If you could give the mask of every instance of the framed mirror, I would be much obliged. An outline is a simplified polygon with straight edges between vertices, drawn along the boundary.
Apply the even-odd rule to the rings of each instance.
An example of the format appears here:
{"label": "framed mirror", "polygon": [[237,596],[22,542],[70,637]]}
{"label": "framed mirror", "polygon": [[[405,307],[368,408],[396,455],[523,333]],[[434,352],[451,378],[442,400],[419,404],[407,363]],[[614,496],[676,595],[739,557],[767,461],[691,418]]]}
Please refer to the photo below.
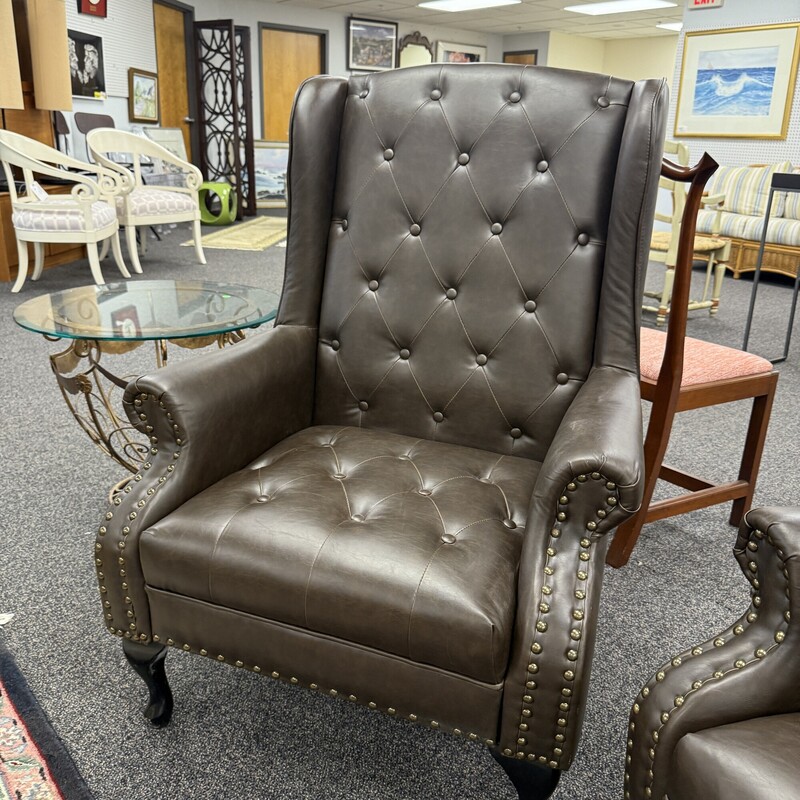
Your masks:
{"label": "framed mirror", "polygon": [[434,54],[434,50],[433,45],[428,38],[424,36],[418,30],[412,33],[407,35],[400,40],[398,46],[399,60],[398,67],[406,67],[429,64],[433,62]]}

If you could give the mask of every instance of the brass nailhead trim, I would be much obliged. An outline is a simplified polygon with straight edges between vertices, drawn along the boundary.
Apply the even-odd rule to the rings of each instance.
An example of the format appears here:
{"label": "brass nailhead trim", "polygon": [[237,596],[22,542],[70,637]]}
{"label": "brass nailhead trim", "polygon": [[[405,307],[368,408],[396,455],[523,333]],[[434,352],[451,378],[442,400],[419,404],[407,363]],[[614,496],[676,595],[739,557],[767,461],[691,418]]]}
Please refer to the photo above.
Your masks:
{"label": "brass nailhead trim", "polygon": [[[660,716],[661,728],[652,731],[652,739],[656,744],[647,751],[652,765],[655,758],[657,744],[660,738],[660,732],[669,721],[672,713],[684,704],[687,696],[701,689],[704,684],[713,679],[718,680],[735,671],[741,670],[763,658],[779,646],[785,638],[785,631],[779,630],[774,633],[774,643],[766,647],[759,647],[754,652],[754,657],[751,661],[741,658],[735,660],[732,668],[725,670],[716,669],[707,680],[694,680],[691,684],[691,689],[682,694],[676,695],[673,701],[674,705],[671,710],[662,712]],[[752,552],[758,550],[758,545],[752,538],[763,540],[765,536],[762,532],[755,530],[750,533],[751,538],[746,547]],[[747,566],[749,571],[753,573],[751,583],[757,590],[758,586],[756,562],[750,561]],[[723,647],[736,640],[732,638],[717,637],[712,641],[715,648]],[[653,771],[652,766],[647,775],[650,785],[644,787],[644,796],[650,798],[652,794]],[[744,632],[743,624],[737,624],[732,630],[735,638]],[[750,611],[745,618],[749,624],[757,620],[757,613]],[[634,743],[628,739],[628,748],[627,763],[631,763],[631,755]],[[698,646],[691,649],[691,654],[695,656],[702,655],[703,648]],[[682,664],[682,657],[675,657],[671,663],[674,668]],[[755,607],[760,606],[761,598],[754,594],[752,600]],[[643,698],[647,698],[650,692],[649,687],[644,687],[641,692]],[[664,680],[665,674],[663,670],[656,674],[656,681]],[[640,707],[637,702],[633,707],[633,713],[638,715]],[[630,784],[630,776],[626,771],[625,778],[625,787]],[[779,557],[783,560],[783,553],[777,551]],[[766,537],[768,541],[772,545],[771,537]]]}

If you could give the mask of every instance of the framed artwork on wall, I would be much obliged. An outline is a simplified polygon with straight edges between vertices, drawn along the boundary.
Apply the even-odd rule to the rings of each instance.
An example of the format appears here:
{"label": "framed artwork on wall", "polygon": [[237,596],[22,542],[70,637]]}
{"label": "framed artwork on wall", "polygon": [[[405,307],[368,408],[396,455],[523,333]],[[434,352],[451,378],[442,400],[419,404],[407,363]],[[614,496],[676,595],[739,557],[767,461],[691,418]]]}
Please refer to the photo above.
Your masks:
{"label": "framed artwork on wall", "polygon": [[105,18],[107,15],[107,0],[77,0],[78,12],[84,14]]}
{"label": "framed artwork on wall", "polygon": [[674,133],[676,137],[721,137],[785,139],[797,75],[800,46],[800,23],[696,32],[688,32],[685,36]]}
{"label": "framed artwork on wall", "polygon": [[135,68],[129,68],[128,73],[129,101],[129,120],[135,122],[157,124],[159,120],[159,110],[158,79],[157,74]]}
{"label": "framed artwork on wall", "polygon": [[287,182],[289,147],[288,142],[272,142],[260,140],[255,140],[254,146],[255,186],[256,208],[266,208],[285,207],[287,198]]}
{"label": "framed artwork on wall", "polygon": [[371,72],[389,70],[396,68],[398,28],[397,23],[362,19],[351,17],[347,21],[348,69]]}
{"label": "framed artwork on wall", "polygon": [[466,63],[486,61],[486,56],[487,52],[486,47],[480,46],[454,43],[442,41],[437,41],[436,62]]}
{"label": "framed artwork on wall", "polygon": [[69,57],[72,91],[73,96],[103,100],[106,96],[106,87],[104,69],[102,38],[98,36],[68,29],[68,39]]}

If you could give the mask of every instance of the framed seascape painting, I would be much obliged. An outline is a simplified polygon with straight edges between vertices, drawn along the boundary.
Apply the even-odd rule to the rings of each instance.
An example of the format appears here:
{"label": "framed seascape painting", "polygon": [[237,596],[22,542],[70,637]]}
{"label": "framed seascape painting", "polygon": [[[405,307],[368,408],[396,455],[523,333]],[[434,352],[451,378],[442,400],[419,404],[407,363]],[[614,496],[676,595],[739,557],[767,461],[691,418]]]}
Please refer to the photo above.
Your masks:
{"label": "framed seascape painting", "polygon": [[287,181],[289,146],[287,142],[271,142],[258,140],[254,142],[254,153],[256,204],[256,208],[264,208],[285,207],[287,198]]}
{"label": "framed seascape painting", "polygon": [[95,35],[69,30],[68,35],[69,58],[72,92],[73,96],[95,99],[106,99],[106,87],[104,69],[102,38]]}
{"label": "framed seascape painting", "polygon": [[782,139],[786,136],[797,72],[800,47],[800,25],[796,24],[777,25],[687,33],[685,37],[674,135],[678,137],[724,137]]}
{"label": "framed seascape painting", "polygon": [[477,62],[485,62],[487,53],[486,47],[473,45],[460,44],[441,41],[437,41],[436,62],[464,63]]}
{"label": "framed seascape painting", "polygon": [[129,67],[128,74],[129,96],[129,120],[135,122],[158,124],[159,117],[158,76],[154,73]]}
{"label": "framed seascape painting", "polygon": [[396,23],[355,18],[350,17],[347,22],[348,26],[348,69],[362,71],[383,71],[393,69],[397,66],[397,50],[398,28]]}

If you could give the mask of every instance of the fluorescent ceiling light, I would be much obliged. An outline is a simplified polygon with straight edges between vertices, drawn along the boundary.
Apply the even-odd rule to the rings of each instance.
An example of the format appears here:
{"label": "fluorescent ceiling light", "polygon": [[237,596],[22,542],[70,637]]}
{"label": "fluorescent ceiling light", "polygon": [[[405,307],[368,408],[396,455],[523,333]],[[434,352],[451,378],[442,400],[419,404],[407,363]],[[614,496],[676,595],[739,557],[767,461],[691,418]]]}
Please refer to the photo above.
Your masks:
{"label": "fluorescent ceiling light", "polygon": [[678,32],[682,30],[683,24],[682,22],[666,22],[656,24],[656,27],[659,28]]}
{"label": "fluorescent ceiling light", "polygon": [[521,3],[521,0],[430,0],[427,2],[418,3],[418,7],[433,9],[441,11],[456,12],[474,10],[501,6],[512,5]]}
{"label": "fluorescent ceiling light", "polygon": [[611,0],[607,1],[566,7],[562,10],[595,16],[601,15],[661,9],[669,7],[676,7],[676,3],[665,0]]}

